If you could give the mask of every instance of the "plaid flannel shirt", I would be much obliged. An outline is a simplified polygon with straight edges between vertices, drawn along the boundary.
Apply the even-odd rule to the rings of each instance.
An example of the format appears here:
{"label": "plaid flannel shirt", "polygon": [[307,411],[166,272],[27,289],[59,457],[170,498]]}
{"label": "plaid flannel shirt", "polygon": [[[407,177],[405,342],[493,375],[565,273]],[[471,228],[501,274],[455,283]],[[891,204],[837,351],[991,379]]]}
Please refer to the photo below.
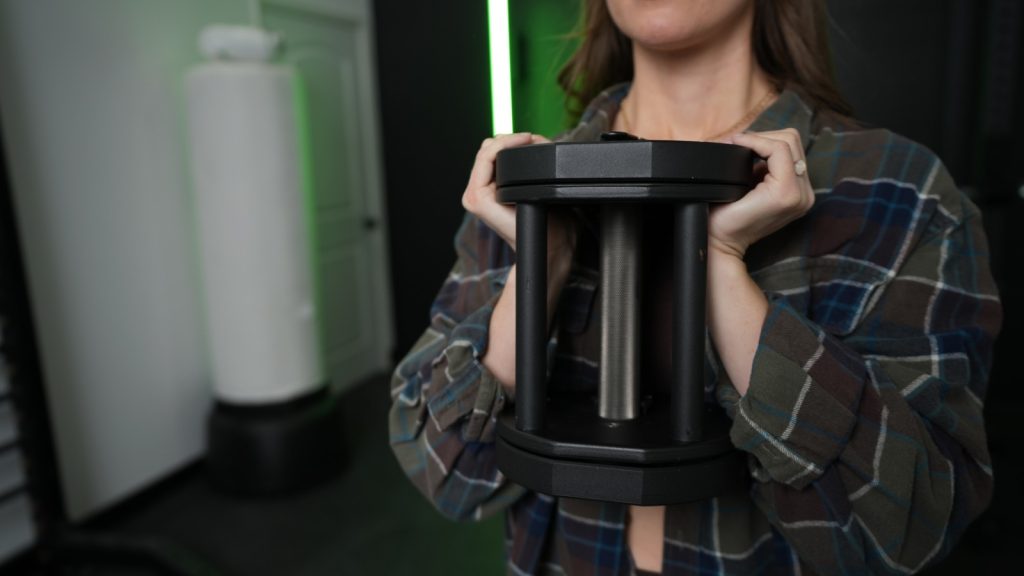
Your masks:
{"label": "plaid flannel shirt", "polygon": [[[750,492],[666,507],[663,574],[912,573],[941,559],[991,499],[992,475],[982,413],[993,342],[1001,321],[1001,306],[988,267],[988,254],[977,208],[961,194],[937,157],[924,147],[883,129],[864,129],[841,117],[812,111],[794,92],[786,91],[750,126],[753,132],[793,127],[800,132],[817,201],[808,215],[752,246],[746,258],[749,272],[770,299],[746,395],[740,398],[711,350],[708,401],[718,401],[732,418],[731,440],[750,455]],[[507,245],[478,219],[467,216],[454,241],[458,259],[432,307],[429,327],[393,373],[390,440],[399,462],[418,489],[447,517],[471,521],[505,509],[509,574],[632,574],[635,568],[626,540],[627,505],[549,497],[509,483],[495,467],[495,415],[512,404],[497,381],[479,362],[487,348],[489,319],[515,255]],[[551,385],[596,386],[598,357],[594,342],[596,271],[577,263],[560,298]],[[608,128],[629,85],[619,85],[598,97],[566,140],[591,141]]]}

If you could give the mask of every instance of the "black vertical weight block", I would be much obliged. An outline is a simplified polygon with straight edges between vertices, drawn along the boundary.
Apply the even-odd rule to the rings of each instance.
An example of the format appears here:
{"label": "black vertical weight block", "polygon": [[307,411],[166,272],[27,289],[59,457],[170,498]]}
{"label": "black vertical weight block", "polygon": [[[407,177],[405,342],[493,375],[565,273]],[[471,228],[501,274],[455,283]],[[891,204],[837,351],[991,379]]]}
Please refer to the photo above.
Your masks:
{"label": "black vertical weight block", "polygon": [[[600,142],[542,144],[502,150],[496,158],[498,201],[517,206],[516,416],[502,415],[499,421],[497,448],[498,466],[508,478],[536,491],[553,495],[645,505],[669,504],[708,498],[744,485],[746,475],[746,457],[732,446],[728,436],[730,422],[718,406],[704,402],[705,300],[708,204],[736,201],[753,187],[754,153],[743,147],[716,143],[638,140],[625,133],[607,133]],[[548,205],[600,205],[602,339],[599,396],[565,392],[558,382],[547,382],[546,237]],[[657,371],[639,369],[644,354],[642,301],[653,296],[643,294],[641,255],[664,255],[672,277],[672,316],[671,374],[661,377]],[[652,219],[663,226],[668,252],[643,246],[642,238],[651,205],[664,205],[673,218]]]}

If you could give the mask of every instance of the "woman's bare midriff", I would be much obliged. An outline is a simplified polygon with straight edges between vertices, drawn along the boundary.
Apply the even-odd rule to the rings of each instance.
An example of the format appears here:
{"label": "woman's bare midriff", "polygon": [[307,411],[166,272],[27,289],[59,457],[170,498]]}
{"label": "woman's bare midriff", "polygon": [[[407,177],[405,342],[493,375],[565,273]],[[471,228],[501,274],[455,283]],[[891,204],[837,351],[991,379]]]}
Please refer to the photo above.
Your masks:
{"label": "woman's bare midriff", "polygon": [[651,572],[660,573],[662,569],[664,538],[665,506],[630,506],[627,533],[627,541],[637,568]]}

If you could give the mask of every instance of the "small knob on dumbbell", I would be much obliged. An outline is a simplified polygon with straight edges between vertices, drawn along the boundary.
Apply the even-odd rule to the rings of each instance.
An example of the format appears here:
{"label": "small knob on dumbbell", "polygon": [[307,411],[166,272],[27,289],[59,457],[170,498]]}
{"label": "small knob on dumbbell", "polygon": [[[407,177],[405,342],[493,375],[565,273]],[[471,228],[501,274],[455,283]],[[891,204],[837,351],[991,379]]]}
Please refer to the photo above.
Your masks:
{"label": "small knob on dumbbell", "polygon": [[621,131],[609,131],[601,134],[600,139],[602,141],[631,141],[640,140],[637,136]]}

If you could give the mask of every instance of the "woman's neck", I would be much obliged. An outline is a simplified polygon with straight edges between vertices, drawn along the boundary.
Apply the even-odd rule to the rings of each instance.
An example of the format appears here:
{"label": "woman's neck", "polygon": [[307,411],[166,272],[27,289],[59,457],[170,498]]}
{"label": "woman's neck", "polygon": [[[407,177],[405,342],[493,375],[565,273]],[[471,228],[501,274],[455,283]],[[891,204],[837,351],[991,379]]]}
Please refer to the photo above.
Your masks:
{"label": "woman's neck", "polygon": [[620,114],[615,129],[628,130],[645,139],[706,140],[734,127],[737,131],[747,126],[734,126],[743,119],[774,90],[773,84],[757,63],[751,47],[752,12],[727,30],[716,31],[713,38],[688,48],[670,51],[652,49],[633,43],[634,77],[631,90],[623,104],[626,114]]}

